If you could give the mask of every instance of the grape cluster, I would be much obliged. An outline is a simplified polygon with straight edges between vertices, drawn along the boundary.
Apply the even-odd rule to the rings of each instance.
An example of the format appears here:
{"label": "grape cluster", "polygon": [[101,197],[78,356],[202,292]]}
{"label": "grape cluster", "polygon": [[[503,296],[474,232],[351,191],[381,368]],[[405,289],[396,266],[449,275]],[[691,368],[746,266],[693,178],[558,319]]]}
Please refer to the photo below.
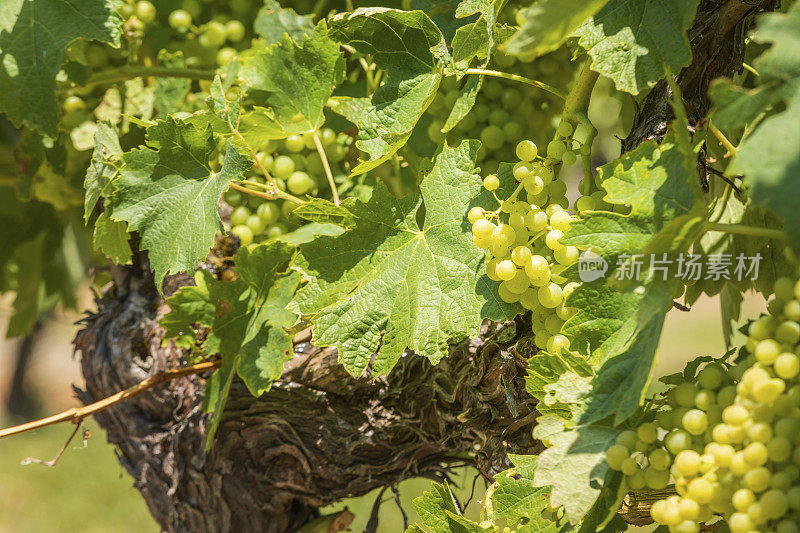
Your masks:
{"label": "grape cluster", "polygon": [[[518,302],[526,309],[532,311],[532,326],[535,344],[553,353],[569,348],[570,340],[561,331],[563,324],[575,312],[564,303],[579,283],[569,282],[561,275],[566,268],[579,260],[579,251],[576,247],[562,244],[561,240],[575,217],[567,211],[566,184],[555,176],[554,171],[558,162],[563,160],[563,153],[555,154],[549,148],[547,157],[540,157],[535,143],[529,140],[518,142],[515,151],[518,161],[513,167],[513,176],[519,184],[509,198],[500,201],[500,208],[495,211],[487,211],[480,207],[472,207],[467,216],[472,225],[473,243],[487,253],[487,274],[490,279],[499,282],[499,295],[505,302]],[[484,187],[491,191],[497,190],[500,183],[497,175],[488,175],[484,180]],[[572,134],[572,125],[565,121],[558,129],[565,134],[567,124]]]}
{"label": "grape cluster", "polygon": [[694,379],[681,382],[669,391],[666,400],[669,409],[658,412],[654,421],[643,424],[634,431],[625,431],[607,453],[609,467],[624,472],[630,489],[664,489],[673,480],[677,494],[655,502],[651,511],[653,519],[676,533],[693,533],[716,515],[722,516],[732,533],[752,533],[761,532],[794,533],[800,530],[800,363],[800,282],[782,277],[775,284],[776,298],[769,303],[770,313],[751,323],[747,342],[736,365],[731,367],[719,362],[708,363]]}
{"label": "grape cluster", "polygon": [[[446,139],[451,146],[457,145],[467,137],[478,137],[483,144],[478,154],[478,161],[487,172],[496,172],[501,161],[511,161],[514,157],[514,147],[521,141],[532,136],[543,129],[549,128],[556,115],[561,109],[561,102],[553,95],[517,82],[501,78],[487,77],[472,109],[453,129],[446,133],[442,131],[459,95],[462,82],[457,81],[455,77],[444,78],[436,97],[426,111],[433,117],[427,129],[428,136],[436,145]],[[562,67],[571,68],[569,57],[562,57],[563,51],[554,53],[558,58],[549,56],[534,63],[520,63],[515,57],[496,52],[490,68],[506,71],[520,69],[520,74],[541,81],[551,80],[555,84],[557,79],[563,80]],[[538,63],[544,63],[545,67],[541,68]]]}
{"label": "grape cluster", "polygon": [[[264,184],[267,178],[260,173],[262,167],[275,179],[278,188],[299,197],[324,195],[330,196],[330,188],[321,159],[311,134],[290,135],[281,141],[270,141],[264,144],[256,155],[259,164],[254,166],[254,174],[248,177],[248,181]],[[230,215],[231,231],[240,238],[243,245],[265,238],[274,238],[297,228],[302,221],[291,213],[297,204],[282,200],[267,200],[232,189],[225,193],[225,200],[233,209]],[[335,182],[340,184],[346,180],[346,172],[342,165],[350,145],[350,138],[345,135],[337,135],[331,128],[322,128],[318,134],[331,168]]]}

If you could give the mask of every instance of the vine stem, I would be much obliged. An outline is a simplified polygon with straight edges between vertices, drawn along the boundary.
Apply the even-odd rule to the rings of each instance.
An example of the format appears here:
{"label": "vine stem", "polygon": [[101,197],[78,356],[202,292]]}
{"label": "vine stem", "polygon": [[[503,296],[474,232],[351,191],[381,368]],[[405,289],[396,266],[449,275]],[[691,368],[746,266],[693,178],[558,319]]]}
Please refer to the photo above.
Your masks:
{"label": "vine stem", "polygon": [[724,134],[715,126],[710,119],[707,124],[708,124],[708,128],[725,148],[726,148],[731,156],[735,156],[738,152],[737,148],[730,142]]}
{"label": "vine stem", "polygon": [[322,161],[326,176],[330,185],[334,202],[336,206],[339,206],[341,202],[339,196],[325,151],[319,138],[318,132],[315,130],[312,135],[319,155]]}
{"label": "vine stem", "polygon": [[474,68],[470,68],[465,71],[466,74],[481,75],[502,78],[527,84],[533,86],[550,93],[564,100],[567,100],[567,93],[562,90],[545,83],[535,80],[514,74],[493,70]]}
{"label": "vine stem", "polygon": [[89,86],[108,83],[113,83],[141,77],[161,77],[184,78],[200,80],[213,80],[215,73],[212,71],[200,69],[174,68],[149,66],[131,65],[126,65],[121,67],[100,72],[89,77],[84,86]]}
{"label": "vine stem", "polygon": [[785,238],[784,232],[780,230],[752,226],[741,224],[730,224],[711,222],[706,222],[704,225],[706,231],[713,231],[750,236],[761,237],[772,239],[781,240]]}
{"label": "vine stem", "polygon": [[5,429],[0,430],[0,438],[14,435],[60,423],[69,422],[79,424],[87,417],[116,405],[159,385],[179,378],[202,373],[219,368],[221,364],[221,360],[198,363],[190,366],[162,371],[155,375],[143,380],[137,384],[106,398],[86,406],[78,408],[72,408],[50,417]]}
{"label": "vine stem", "polygon": [[588,109],[589,104],[594,87],[599,77],[598,73],[591,70],[591,60],[587,60],[580,74],[573,87],[565,99],[564,114],[566,116],[577,113],[585,113]]}

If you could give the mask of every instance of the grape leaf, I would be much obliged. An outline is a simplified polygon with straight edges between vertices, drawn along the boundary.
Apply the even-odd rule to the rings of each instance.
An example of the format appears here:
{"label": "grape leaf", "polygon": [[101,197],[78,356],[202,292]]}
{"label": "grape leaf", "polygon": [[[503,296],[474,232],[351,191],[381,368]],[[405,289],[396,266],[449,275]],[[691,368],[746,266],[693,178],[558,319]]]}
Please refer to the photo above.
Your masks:
{"label": "grape leaf", "polygon": [[452,50],[452,67],[459,75],[468,68],[473,59],[478,59],[482,68],[488,65],[495,42],[495,29],[498,9],[502,7],[502,3],[498,4],[493,0],[463,0],[456,9],[456,17],[462,18],[479,13],[478,19],[457,29],[451,44]]}
{"label": "grape leaf", "polygon": [[57,74],[65,58],[67,45],[75,39],[81,38],[119,45],[122,19],[117,13],[118,2],[114,0],[4,0],[0,5],[0,112],[4,112],[14,125],[18,127],[25,121],[30,127],[52,136],[57,135],[58,111],[55,95]]}
{"label": "grape leaf", "polygon": [[327,103],[327,107],[352,123],[357,125],[361,116],[371,107],[371,99],[366,97],[332,96]]}
{"label": "grape leaf", "polygon": [[538,400],[537,409],[541,415],[554,414],[569,420],[573,415],[570,405],[557,401],[555,394],[551,395],[548,389],[549,385],[556,384],[561,376],[568,372],[584,377],[593,376],[593,370],[585,358],[568,353],[553,355],[541,353],[528,360],[528,370],[525,382],[527,392]]}
{"label": "grape leaf", "polygon": [[100,196],[109,197],[113,191],[113,181],[117,175],[120,164],[118,160],[123,154],[116,129],[107,122],[100,122],[94,137],[95,147],[89,167],[86,172],[86,176],[84,184],[85,192],[84,218],[87,222]]}
{"label": "grape leaf", "polygon": [[298,43],[285,34],[280,42],[265,49],[253,49],[241,55],[239,76],[248,96],[255,104],[268,106],[272,109],[276,120],[288,134],[315,131],[324,123],[324,105],[344,75],[344,60],[338,45],[330,39],[328,29],[323,21],[318,24],[311,35],[305,37]]}
{"label": "grape leaf", "polygon": [[[565,324],[563,331],[572,337],[572,349],[591,355],[590,361],[596,370],[593,392],[587,399],[581,422],[587,424],[614,414],[618,423],[629,417],[638,407],[649,384],[657,346],[666,313],[671,307],[675,278],[648,277],[646,264],[637,288],[616,287],[613,279],[600,279],[582,284],[570,297],[569,304],[578,310]],[[658,234],[673,221],[688,213],[694,213],[701,201],[696,181],[695,156],[684,133],[677,134],[675,130],[684,126],[673,125],[660,145],[649,141],[599,169],[598,178],[607,192],[606,199],[612,203],[630,205],[631,213],[626,216],[613,213],[595,212],[575,222],[563,239],[564,243],[596,250],[611,266],[607,276],[612,278],[627,255],[641,254]],[[679,241],[686,247],[690,241]]]}
{"label": "grape leaf", "polygon": [[569,36],[575,30],[590,17],[594,16],[609,0],[540,0],[525,9],[523,13],[524,23],[514,36],[505,45],[508,53],[526,58],[535,58],[554,50],[563,44]]}
{"label": "grape leaf", "polygon": [[579,38],[579,45],[587,51],[593,60],[592,69],[612,79],[618,89],[635,95],[653,85],[665,75],[665,67],[676,73],[691,61],[691,51],[686,33],[694,19],[698,0],[652,0],[645,2],[638,0],[610,0],[602,9],[574,31],[573,35]]}
{"label": "grape leaf", "polygon": [[[163,117],[181,107],[191,87],[191,80],[174,77],[158,77],[155,81],[153,100],[153,107],[157,111],[159,116]],[[178,51],[174,53],[170,53],[163,49],[159,52],[158,59],[160,64],[165,67],[179,69],[185,67],[185,64],[182,51]]]}
{"label": "grape leaf", "polygon": [[619,431],[615,428],[601,425],[585,425],[552,436],[552,445],[538,456],[533,482],[536,487],[551,487],[551,507],[564,506],[566,517],[573,523],[579,522],[593,506],[600,494],[603,482],[609,469],[605,459],[606,450],[615,443]]}
{"label": "grape leaf", "polygon": [[[444,484],[433,483],[428,491],[424,492],[421,496],[413,500],[413,506],[427,530],[433,533],[487,533],[493,529],[482,527],[462,516],[455,499],[446,481]],[[427,531],[416,523],[406,531],[423,532]]]}
{"label": "grape leaf", "polygon": [[730,175],[743,174],[752,191],[753,202],[767,206],[783,218],[789,244],[796,250],[800,249],[800,214],[791,200],[799,191],[795,177],[800,167],[800,129],[798,125],[800,114],[800,63],[797,52],[800,47],[798,36],[800,29],[800,6],[794,5],[789,12],[784,14],[777,13],[760,16],[754,39],[773,45],[755,61],[760,74],[759,82],[761,86],[752,92],[747,104],[741,104],[744,109],[766,110],[770,106],[778,102],[785,104],[786,109],[762,121],[752,134],[745,139],[727,170]]}
{"label": "grape leaf", "polygon": [[479,75],[477,76],[471,76],[460,90],[457,98],[442,130],[446,132],[451,130],[467,115],[474,105],[483,82],[484,76]]}
{"label": "grape leaf", "polygon": [[263,7],[259,11],[254,24],[254,31],[260,35],[268,45],[281,42],[285,33],[294,41],[300,42],[307,36],[311,35],[314,30],[313,17],[308,15],[298,15],[293,9],[285,9],[273,0],[266,0]]}
{"label": "grape leaf", "polygon": [[513,528],[522,521],[534,531],[544,533],[555,533],[559,530],[556,524],[542,517],[541,513],[548,507],[549,499],[549,490],[544,488],[533,488],[532,479],[524,476],[518,479],[514,477],[516,469],[505,471],[495,476],[496,486],[491,494],[492,504],[492,512],[489,518],[494,521],[501,519],[507,520],[509,526]]}
{"label": "grape leaf", "polygon": [[777,102],[787,103],[792,100],[800,88],[800,61],[797,57],[797,50],[800,46],[798,35],[800,28],[800,7],[793,5],[787,13],[766,13],[758,16],[756,29],[751,37],[759,42],[773,45],[754,62],[759,74],[759,86],[753,89],[746,89],[735,85],[729,80],[718,80],[711,88],[710,93],[715,104],[715,108],[712,115],[715,123],[722,128],[739,128],[751,122]]}
{"label": "grape leaf", "polygon": [[[314,322],[314,341],[317,346],[337,346],[341,363],[356,376],[365,370],[373,354],[378,351],[372,367],[378,373],[388,373],[406,347],[436,363],[447,354],[447,340],[476,334],[482,318],[500,319],[513,317],[519,308],[502,303],[497,294],[497,286],[485,275],[483,253],[472,244],[466,213],[472,205],[488,205],[490,194],[481,190],[481,180],[474,167],[478,141],[472,140],[453,148],[443,145],[434,158],[432,167],[421,179],[420,193],[396,200],[380,182],[367,204],[353,198],[346,200],[341,207],[328,206],[329,222],[347,224],[345,234],[335,237],[321,237],[303,245],[296,265],[310,280],[299,292],[292,305],[304,315],[311,316]],[[316,222],[324,222],[323,210],[318,208]],[[421,229],[417,221],[424,207],[424,223]]]}
{"label": "grape leaf", "polygon": [[149,258],[159,290],[165,274],[193,270],[197,262],[205,258],[213,242],[214,235],[222,229],[218,211],[219,200],[231,181],[239,179],[253,164],[246,156],[242,156],[229,141],[222,168],[215,173],[208,164],[216,144],[211,128],[201,129],[168,116],[147,129],[147,146],[125,153],[122,157],[125,164],[115,184],[117,190],[107,202],[113,220],[128,222],[130,231],[138,231],[141,235],[141,248],[149,250]]}
{"label": "grape leaf", "polygon": [[101,251],[110,259],[115,263],[119,265],[131,264],[132,254],[128,240],[129,236],[126,223],[113,220],[104,212],[96,219],[93,235],[95,249]]}
{"label": "grape leaf", "polygon": [[291,347],[291,337],[283,330],[294,324],[297,316],[284,309],[294,295],[300,280],[300,275],[288,269],[296,250],[295,246],[279,241],[273,241],[255,247],[252,251],[245,247],[241,248],[234,258],[238,278],[232,281],[217,281],[204,271],[206,292],[199,295],[197,288],[191,288],[186,295],[166,299],[171,309],[178,309],[176,319],[166,318],[161,322],[169,335],[177,335],[192,328],[186,318],[211,328],[203,346],[207,354],[219,354],[224,358],[236,358],[236,371],[254,396],[259,396],[270,388],[273,381],[280,377],[287,354]]}
{"label": "grape leaf", "polygon": [[441,32],[423,11],[402,11],[385,8],[363,8],[355,11],[334,16],[331,20],[331,36],[340,42],[351,45],[362,53],[372,55],[375,62],[385,73],[384,83],[372,96],[371,105],[360,117],[358,122],[359,132],[357,147],[369,154],[369,159],[362,162],[353,169],[353,174],[359,174],[376,167],[393,155],[408,140],[415,125],[435,96],[443,73],[436,60],[448,56]]}
{"label": "grape leaf", "polygon": [[24,335],[33,330],[36,321],[39,317],[40,297],[40,286],[42,278],[45,233],[41,232],[37,237],[18,246],[14,252],[13,259],[18,269],[16,295],[13,305],[13,313],[8,322],[6,333],[8,338]]}

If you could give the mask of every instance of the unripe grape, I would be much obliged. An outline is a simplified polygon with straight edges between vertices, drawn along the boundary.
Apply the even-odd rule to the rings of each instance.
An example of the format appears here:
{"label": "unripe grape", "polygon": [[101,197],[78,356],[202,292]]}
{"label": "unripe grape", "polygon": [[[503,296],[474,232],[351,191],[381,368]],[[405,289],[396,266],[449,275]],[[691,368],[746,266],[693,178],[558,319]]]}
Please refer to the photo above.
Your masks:
{"label": "unripe grape", "polygon": [[704,433],[708,427],[708,422],[706,413],[698,409],[691,409],[682,417],[682,425],[691,435],[700,435]]}
{"label": "unripe grape", "polygon": [[219,50],[216,55],[216,61],[219,66],[224,66],[237,57],[238,53],[234,48],[228,47],[224,47]]}
{"label": "unripe grape", "polygon": [[564,233],[562,231],[555,229],[548,231],[545,237],[545,242],[548,248],[555,250],[560,249],[564,247],[564,245],[560,243],[560,239],[563,238]]}
{"label": "unripe grape", "polygon": [[580,258],[580,251],[576,247],[572,246],[566,246],[559,249],[554,250],[554,256],[557,262],[562,265],[567,266],[574,264],[578,262]]}
{"label": "unripe grape", "polygon": [[623,461],[629,458],[630,454],[630,450],[622,444],[615,444],[606,451],[606,460],[610,468],[617,471],[621,470]]}
{"label": "unripe grape", "polygon": [[250,210],[244,206],[240,206],[233,210],[230,216],[230,220],[232,225],[236,226],[245,224],[247,219],[251,214]]}
{"label": "unripe grape", "polygon": [[217,21],[211,21],[204,27],[203,32],[200,36],[199,41],[203,46],[213,48],[219,47],[223,45],[227,37],[225,25]]}
{"label": "unripe grape", "polygon": [[724,372],[717,364],[709,364],[699,373],[697,381],[702,388],[712,390],[717,390],[722,385],[724,378]]}
{"label": "unripe grape", "polygon": [[254,239],[254,235],[252,230],[246,225],[236,225],[231,229],[232,234],[239,238],[241,246],[246,246],[252,243]]}
{"label": "unripe grape", "polygon": [[695,477],[699,471],[700,465],[700,455],[693,450],[685,449],[677,454],[675,458],[674,465],[677,471],[684,477]]}
{"label": "unripe grape", "polygon": [[512,252],[512,261],[517,265],[521,267],[527,266],[530,262],[532,257],[531,249],[526,246],[517,246]]}
{"label": "unripe grape", "polygon": [[562,157],[562,162],[565,167],[569,167],[573,165],[577,162],[577,157],[574,151],[565,151]]}
{"label": "unripe grape", "polygon": [[637,428],[637,435],[638,439],[647,444],[652,443],[656,441],[658,437],[657,428],[656,424],[652,423],[644,423]]}
{"label": "unripe grape", "polygon": [[692,445],[692,440],[689,434],[682,430],[675,430],[666,435],[664,442],[667,449],[674,455],[676,455],[684,450],[690,449]]}
{"label": "unripe grape", "polygon": [[534,161],[538,154],[538,149],[535,143],[529,140],[523,140],[518,143],[515,149],[516,156],[523,161]]}
{"label": "unripe grape", "polygon": [[575,205],[577,211],[581,213],[588,211],[596,210],[596,203],[593,197],[587,196],[583,196],[578,198]]}
{"label": "unripe grape", "polygon": [[496,269],[496,275],[502,280],[506,281],[510,280],[514,278],[517,272],[517,270],[514,264],[511,260],[503,260],[498,263]]}
{"label": "unripe grape", "polygon": [[65,113],[71,113],[83,110],[86,106],[84,101],[81,97],[72,95],[65,98],[63,102],[62,107]]}
{"label": "unripe grape", "polygon": [[495,175],[489,175],[484,178],[483,183],[484,188],[490,191],[494,191],[494,190],[498,189],[499,185],[500,185],[498,177]]}
{"label": "unripe grape", "polygon": [[171,12],[169,16],[168,21],[171,27],[175,29],[182,30],[188,29],[192,23],[192,18],[191,14],[187,11],[182,9],[178,9]]}
{"label": "unripe grape", "polygon": [[259,235],[263,233],[266,229],[266,225],[261,218],[257,215],[250,215],[246,221],[246,225],[253,231],[254,235]]}
{"label": "unripe grape", "polygon": [[483,239],[487,239],[491,237],[496,227],[488,220],[483,218],[480,218],[474,222],[472,226],[472,232],[475,237]]}
{"label": "unripe grape", "polygon": [[622,473],[627,476],[631,476],[635,474],[640,471],[640,467],[637,461],[633,457],[629,457],[622,461],[621,468]]}
{"label": "unripe grape", "polygon": [[530,164],[522,161],[516,164],[515,164],[512,171],[515,179],[517,182],[521,182],[525,180],[531,173]]}
{"label": "unripe grape", "polygon": [[494,243],[503,247],[511,247],[514,243],[516,239],[516,232],[510,225],[504,224],[499,224],[494,230],[492,236]]}
{"label": "unripe grape", "polygon": [[761,466],[765,464],[768,458],[768,451],[766,446],[760,442],[751,442],[743,451],[745,461],[752,466]]}
{"label": "unripe grape", "polygon": [[273,173],[275,178],[284,180],[290,177],[295,170],[296,166],[294,160],[287,156],[282,155],[274,159],[274,164],[273,162],[274,169]]}
{"label": "unripe grape", "polygon": [[698,533],[700,530],[700,525],[696,522],[692,520],[684,520],[670,529],[670,533]]}
{"label": "unripe grape", "polygon": [[503,130],[499,127],[495,125],[488,125],[480,133],[480,139],[488,150],[497,150],[503,146],[505,142],[505,136]]}
{"label": "unripe grape", "polygon": [[485,215],[484,209],[476,206],[470,209],[468,213],[468,219],[471,224],[473,224],[478,220],[483,219]]}
{"label": "unripe grape", "polygon": [[553,354],[557,354],[563,349],[568,349],[570,344],[569,340],[566,336],[559,334],[554,335],[548,340],[546,348],[549,353]]}
{"label": "unripe grape", "polygon": [[566,150],[566,146],[564,142],[559,140],[553,140],[548,144],[547,149],[547,156],[548,158],[556,161],[560,161],[563,155]]}
{"label": "unripe grape", "polygon": [[746,408],[739,405],[732,405],[724,409],[723,414],[723,421],[727,424],[737,426],[743,425],[749,418],[749,414]]}
{"label": "unripe grape", "polygon": [[240,42],[244,38],[246,31],[245,27],[240,21],[236,20],[229,20],[225,25],[226,32],[227,38],[230,42],[236,43]]}
{"label": "unripe grape", "polygon": [[528,194],[534,196],[541,194],[544,190],[545,187],[545,183],[539,175],[530,174],[525,178],[524,185],[525,189]]}
{"label": "unripe grape", "polygon": [[786,437],[775,437],[767,443],[766,450],[770,461],[774,463],[781,463],[789,460],[793,451],[792,443]]}
{"label": "unripe grape", "polygon": [[629,452],[634,450],[635,445],[638,438],[637,433],[632,430],[625,430],[618,435],[615,441],[616,443],[625,447]]}
{"label": "unripe grape", "polygon": [[743,478],[743,485],[756,493],[764,491],[769,487],[771,475],[768,469],[764,467],[757,467],[746,472]]}
{"label": "unripe grape", "polygon": [[546,229],[548,220],[547,214],[543,211],[533,211],[525,215],[525,220],[527,228],[531,231],[537,233]]}
{"label": "unripe grape", "polygon": [[562,121],[558,126],[556,132],[558,136],[565,137],[569,137],[573,132],[573,125],[566,121]]}
{"label": "unripe grape", "polygon": [[687,496],[702,505],[711,502],[714,495],[714,487],[711,482],[703,478],[696,478],[690,482],[687,488]]}
{"label": "unripe grape", "polygon": [[774,489],[764,492],[759,501],[764,515],[767,519],[778,519],[784,516],[788,509],[788,500],[784,492]]}
{"label": "unripe grape", "polygon": [[771,365],[776,359],[781,352],[779,343],[771,339],[767,339],[759,342],[756,347],[755,354],[756,359],[761,363],[767,365]]}
{"label": "unripe grape", "polygon": [[560,286],[554,283],[548,285],[540,288],[538,292],[539,302],[543,307],[551,309],[557,307],[562,301],[562,290]]}
{"label": "unripe grape", "polygon": [[137,18],[145,24],[150,24],[155,20],[156,16],[156,9],[154,5],[150,2],[146,0],[141,0],[136,3],[136,14]]}
{"label": "unripe grape", "polygon": [[668,486],[670,478],[670,473],[666,470],[659,470],[649,465],[644,471],[645,479],[648,487],[655,490],[663,490]]}
{"label": "unripe grape", "polygon": [[287,181],[287,187],[292,194],[299,195],[303,195],[311,191],[316,185],[315,181],[306,173],[301,171],[293,172]]}
{"label": "unripe grape", "polygon": [[774,362],[774,370],[778,377],[789,380],[795,378],[800,372],[800,358],[796,355],[792,353],[783,353],[778,356]]}
{"label": "unripe grape", "polygon": [[733,513],[728,520],[728,526],[731,532],[732,533],[749,533],[754,529],[754,525],[748,514],[741,512]]}

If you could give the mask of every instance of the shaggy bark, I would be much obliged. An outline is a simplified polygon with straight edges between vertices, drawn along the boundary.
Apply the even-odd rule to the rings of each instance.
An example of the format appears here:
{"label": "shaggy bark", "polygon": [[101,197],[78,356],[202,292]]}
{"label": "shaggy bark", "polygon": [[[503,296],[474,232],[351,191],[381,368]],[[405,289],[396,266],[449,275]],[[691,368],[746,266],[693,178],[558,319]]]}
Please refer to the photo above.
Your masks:
{"label": "shaggy bark", "polygon": [[[201,413],[203,379],[197,377],[182,379],[97,415],[98,422],[107,430],[109,440],[118,447],[120,461],[131,474],[158,523],[168,531],[292,531],[315,516],[318,507],[416,476],[439,478],[457,464],[472,464],[488,476],[508,467],[505,453],[536,453],[540,449],[531,437],[532,403],[524,388],[524,355],[509,349],[525,328],[521,321],[485,327],[481,338],[452,345],[451,355],[435,367],[422,358],[409,353],[388,376],[376,379],[350,377],[338,363],[335,349],[318,349],[305,342],[296,343],[294,357],[287,365],[281,380],[261,398],[253,398],[243,386],[235,383],[211,452],[205,453],[205,419]],[[163,332],[157,322],[167,309],[154,290],[145,260],[136,266],[116,269],[114,289],[98,301],[99,312],[87,317],[74,345],[82,354],[82,368],[88,388],[78,393],[82,402],[89,403],[131,385],[159,371],[185,363],[186,354],[170,345],[162,346]],[[454,459],[456,452],[476,452],[474,460]],[[170,283],[173,290],[188,280],[179,277]]]}
{"label": "shaggy bark", "polygon": [[[524,388],[524,370],[530,339],[517,334],[530,328],[521,321],[484,327],[480,338],[453,345],[449,356],[436,367],[409,353],[388,376],[376,379],[352,378],[337,364],[335,349],[322,350],[300,342],[280,381],[261,398],[252,398],[240,383],[233,386],[227,410],[210,453],[205,451],[205,419],[201,412],[203,379],[199,377],[180,379],[96,416],[119,451],[119,460],[133,476],[155,519],[167,531],[293,531],[317,515],[317,508],[347,496],[357,495],[416,476],[436,477],[448,474],[457,452],[477,452],[472,459],[459,459],[459,464],[473,464],[487,477],[507,467],[506,453],[537,453],[541,448],[530,436],[535,409]],[[98,302],[98,312],[87,317],[74,345],[81,353],[86,389],[77,391],[82,402],[92,402],[131,385],[159,371],[185,363],[187,354],[168,343],[162,347],[163,332],[157,321],[167,309],[153,288],[146,260],[138,256],[135,266],[115,269],[114,285]],[[752,15],[776,2],[730,0],[723,2],[702,1],[690,37],[695,59],[677,77],[692,121],[700,119],[710,107],[705,92],[712,78],[731,75],[740,68],[744,34]],[[667,85],[661,81],[638,109],[630,136],[622,142],[627,151],[644,139],[662,137],[672,116]],[[178,276],[170,281],[169,293],[189,280]]]}

